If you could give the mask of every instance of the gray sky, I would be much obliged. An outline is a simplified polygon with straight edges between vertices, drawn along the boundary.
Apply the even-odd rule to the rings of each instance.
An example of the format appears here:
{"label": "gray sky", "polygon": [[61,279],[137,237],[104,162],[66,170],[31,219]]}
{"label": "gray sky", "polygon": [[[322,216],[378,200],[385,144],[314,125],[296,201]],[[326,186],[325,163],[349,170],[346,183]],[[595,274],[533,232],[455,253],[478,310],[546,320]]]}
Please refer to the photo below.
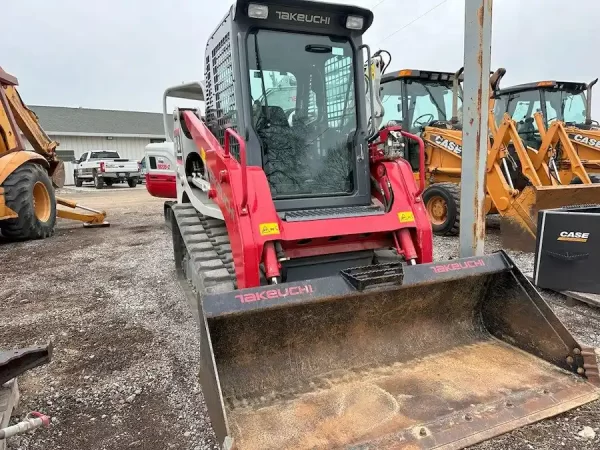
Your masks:
{"label": "gray sky", "polygon": [[[105,0],[98,2],[75,0],[24,0],[10,2],[3,8],[2,34],[12,38],[3,39],[1,65],[8,72],[18,77],[23,98],[29,104],[160,111],[162,91],[169,85],[203,78],[203,60],[206,40],[231,3],[227,0]],[[595,53],[600,46],[600,35],[596,28],[600,13],[600,3],[596,0],[497,0],[494,4],[492,70],[503,65],[508,71],[502,86],[545,79],[588,81],[600,75],[600,60]],[[464,0],[449,0],[419,20],[381,43],[384,38],[441,2],[442,0],[385,0],[374,9],[375,20],[365,39],[374,49],[380,47],[389,50],[394,58],[391,69],[409,68],[454,71],[463,64]],[[380,0],[346,0],[342,2],[373,8]],[[596,94],[594,109],[600,108],[600,94]],[[567,10],[565,4],[576,6],[577,12]]]}

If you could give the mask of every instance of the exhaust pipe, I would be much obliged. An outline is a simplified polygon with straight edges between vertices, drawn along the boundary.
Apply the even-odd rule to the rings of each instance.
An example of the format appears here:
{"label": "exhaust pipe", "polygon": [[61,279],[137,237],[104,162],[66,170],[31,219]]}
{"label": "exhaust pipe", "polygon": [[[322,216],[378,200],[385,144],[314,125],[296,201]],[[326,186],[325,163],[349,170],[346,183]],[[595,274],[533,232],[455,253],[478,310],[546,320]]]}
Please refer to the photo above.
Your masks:
{"label": "exhaust pipe", "polygon": [[452,114],[451,123],[454,124],[459,122],[458,113],[458,101],[460,85],[460,81],[461,76],[464,71],[464,67],[462,67],[454,74],[453,85],[453,95]]}
{"label": "exhaust pipe", "polygon": [[590,82],[586,87],[587,93],[586,117],[585,122],[586,125],[591,125],[592,123],[591,113],[592,103],[592,89],[594,85],[598,82],[598,78]]}
{"label": "exhaust pipe", "polygon": [[492,93],[493,94],[499,87],[500,82],[503,77],[504,77],[506,73],[506,69],[501,67],[502,68],[499,68],[491,75],[490,80],[490,86]]}

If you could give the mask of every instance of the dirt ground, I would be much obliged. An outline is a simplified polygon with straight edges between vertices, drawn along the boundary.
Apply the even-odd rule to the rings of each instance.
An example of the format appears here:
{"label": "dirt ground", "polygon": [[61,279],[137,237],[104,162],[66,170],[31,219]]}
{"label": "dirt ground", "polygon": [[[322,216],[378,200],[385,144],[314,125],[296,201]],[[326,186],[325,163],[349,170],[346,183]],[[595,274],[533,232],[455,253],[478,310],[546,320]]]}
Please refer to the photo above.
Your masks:
{"label": "dirt ground", "polygon": [[[76,223],[61,221],[53,238],[42,241],[19,243],[0,242],[0,259],[3,263],[0,290],[0,348],[13,348],[53,341],[54,353],[50,364],[33,370],[19,378],[22,398],[15,420],[34,409],[52,416],[52,427],[7,440],[10,450],[57,449],[71,450],[130,449],[206,449],[217,448],[206,414],[197,374],[199,359],[196,326],[175,277],[170,236],[163,225],[162,200],[150,197],[142,184],[134,189],[119,187],[97,191],[92,188],[68,189],[65,195],[86,205],[107,210],[110,228],[85,229]],[[600,432],[600,403],[596,402],[557,417],[521,429],[472,447],[479,450],[498,449],[600,449],[600,434],[591,440],[578,435],[585,425]],[[582,344],[600,348],[600,311],[584,305],[568,307],[559,295],[544,293],[554,310]],[[457,238],[435,238],[435,258],[440,259],[458,256]],[[500,248],[497,230],[491,228],[487,246],[488,252]],[[514,254],[516,261],[526,270],[532,269],[531,255]]]}

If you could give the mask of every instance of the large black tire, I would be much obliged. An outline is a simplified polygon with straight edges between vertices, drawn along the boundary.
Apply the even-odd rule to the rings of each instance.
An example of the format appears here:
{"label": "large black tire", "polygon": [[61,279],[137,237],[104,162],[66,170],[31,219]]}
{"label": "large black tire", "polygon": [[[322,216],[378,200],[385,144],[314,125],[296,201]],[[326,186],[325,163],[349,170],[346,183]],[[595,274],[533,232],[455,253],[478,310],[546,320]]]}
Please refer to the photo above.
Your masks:
{"label": "large black tire", "polygon": [[437,183],[428,187],[423,194],[423,200],[429,215],[434,234],[446,236],[459,234],[460,226],[460,188],[458,184],[452,183]]}
{"label": "large black tire", "polygon": [[47,238],[53,234],[56,221],[56,201],[54,189],[50,178],[45,169],[36,163],[28,162],[18,168],[8,176],[3,185],[6,205],[18,214],[17,218],[0,221],[1,232],[5,237],[17,240],[40,239]]}
{"label": "large black tire", "polygon": [[[600,183],[600,177],[596,176],[589,175],[591,182],[595,184],[598,183]],[[571,182],[570,184],[583,184],[581,179],[579,177],[575,177]]]}
{"label": "large black tire", "polygon": [[129,186],[129,187],[134,188],[138,185],[138,178],[129,178],[128,177],[127,182]]}
{"label": "large black tire", "polygon": [[113,186],[114,182],[113,179],[107,178],[108,179],[103,179],[104,183],[109,187]]}
{"label": "large black tire", "polygon": [[95,188],[98,189],[102,189],[104,186],[104,180],[103,178],[98,176],[96,172],[94,172],[93,175],[93,179]]}
{"label": "large black tire", "polygon": [[74,174],[74,182],[76,187],[82,187],[83,184],[83,180],[78,177],[75,172]]}

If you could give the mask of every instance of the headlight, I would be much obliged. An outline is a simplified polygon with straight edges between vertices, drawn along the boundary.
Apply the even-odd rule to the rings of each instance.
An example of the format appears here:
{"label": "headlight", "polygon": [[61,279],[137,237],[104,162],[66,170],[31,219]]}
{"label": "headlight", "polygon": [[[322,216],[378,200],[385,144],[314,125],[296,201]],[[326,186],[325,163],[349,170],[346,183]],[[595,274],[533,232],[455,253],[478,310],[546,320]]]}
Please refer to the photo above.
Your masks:
{"label": "headlight", "polygon": [[259,4],[251,3],[248,6],[248,15],[250,18],[261,19],[267,19],[268,17],[269,9],[268,11],[268,6]]}
{"label": "headlight", "polygon": [[364,22],[364,18],[360,16],[348,16],[347,19],[346,23],[346,27],[349,29],[358,30],[362,30],[363,28]]}

